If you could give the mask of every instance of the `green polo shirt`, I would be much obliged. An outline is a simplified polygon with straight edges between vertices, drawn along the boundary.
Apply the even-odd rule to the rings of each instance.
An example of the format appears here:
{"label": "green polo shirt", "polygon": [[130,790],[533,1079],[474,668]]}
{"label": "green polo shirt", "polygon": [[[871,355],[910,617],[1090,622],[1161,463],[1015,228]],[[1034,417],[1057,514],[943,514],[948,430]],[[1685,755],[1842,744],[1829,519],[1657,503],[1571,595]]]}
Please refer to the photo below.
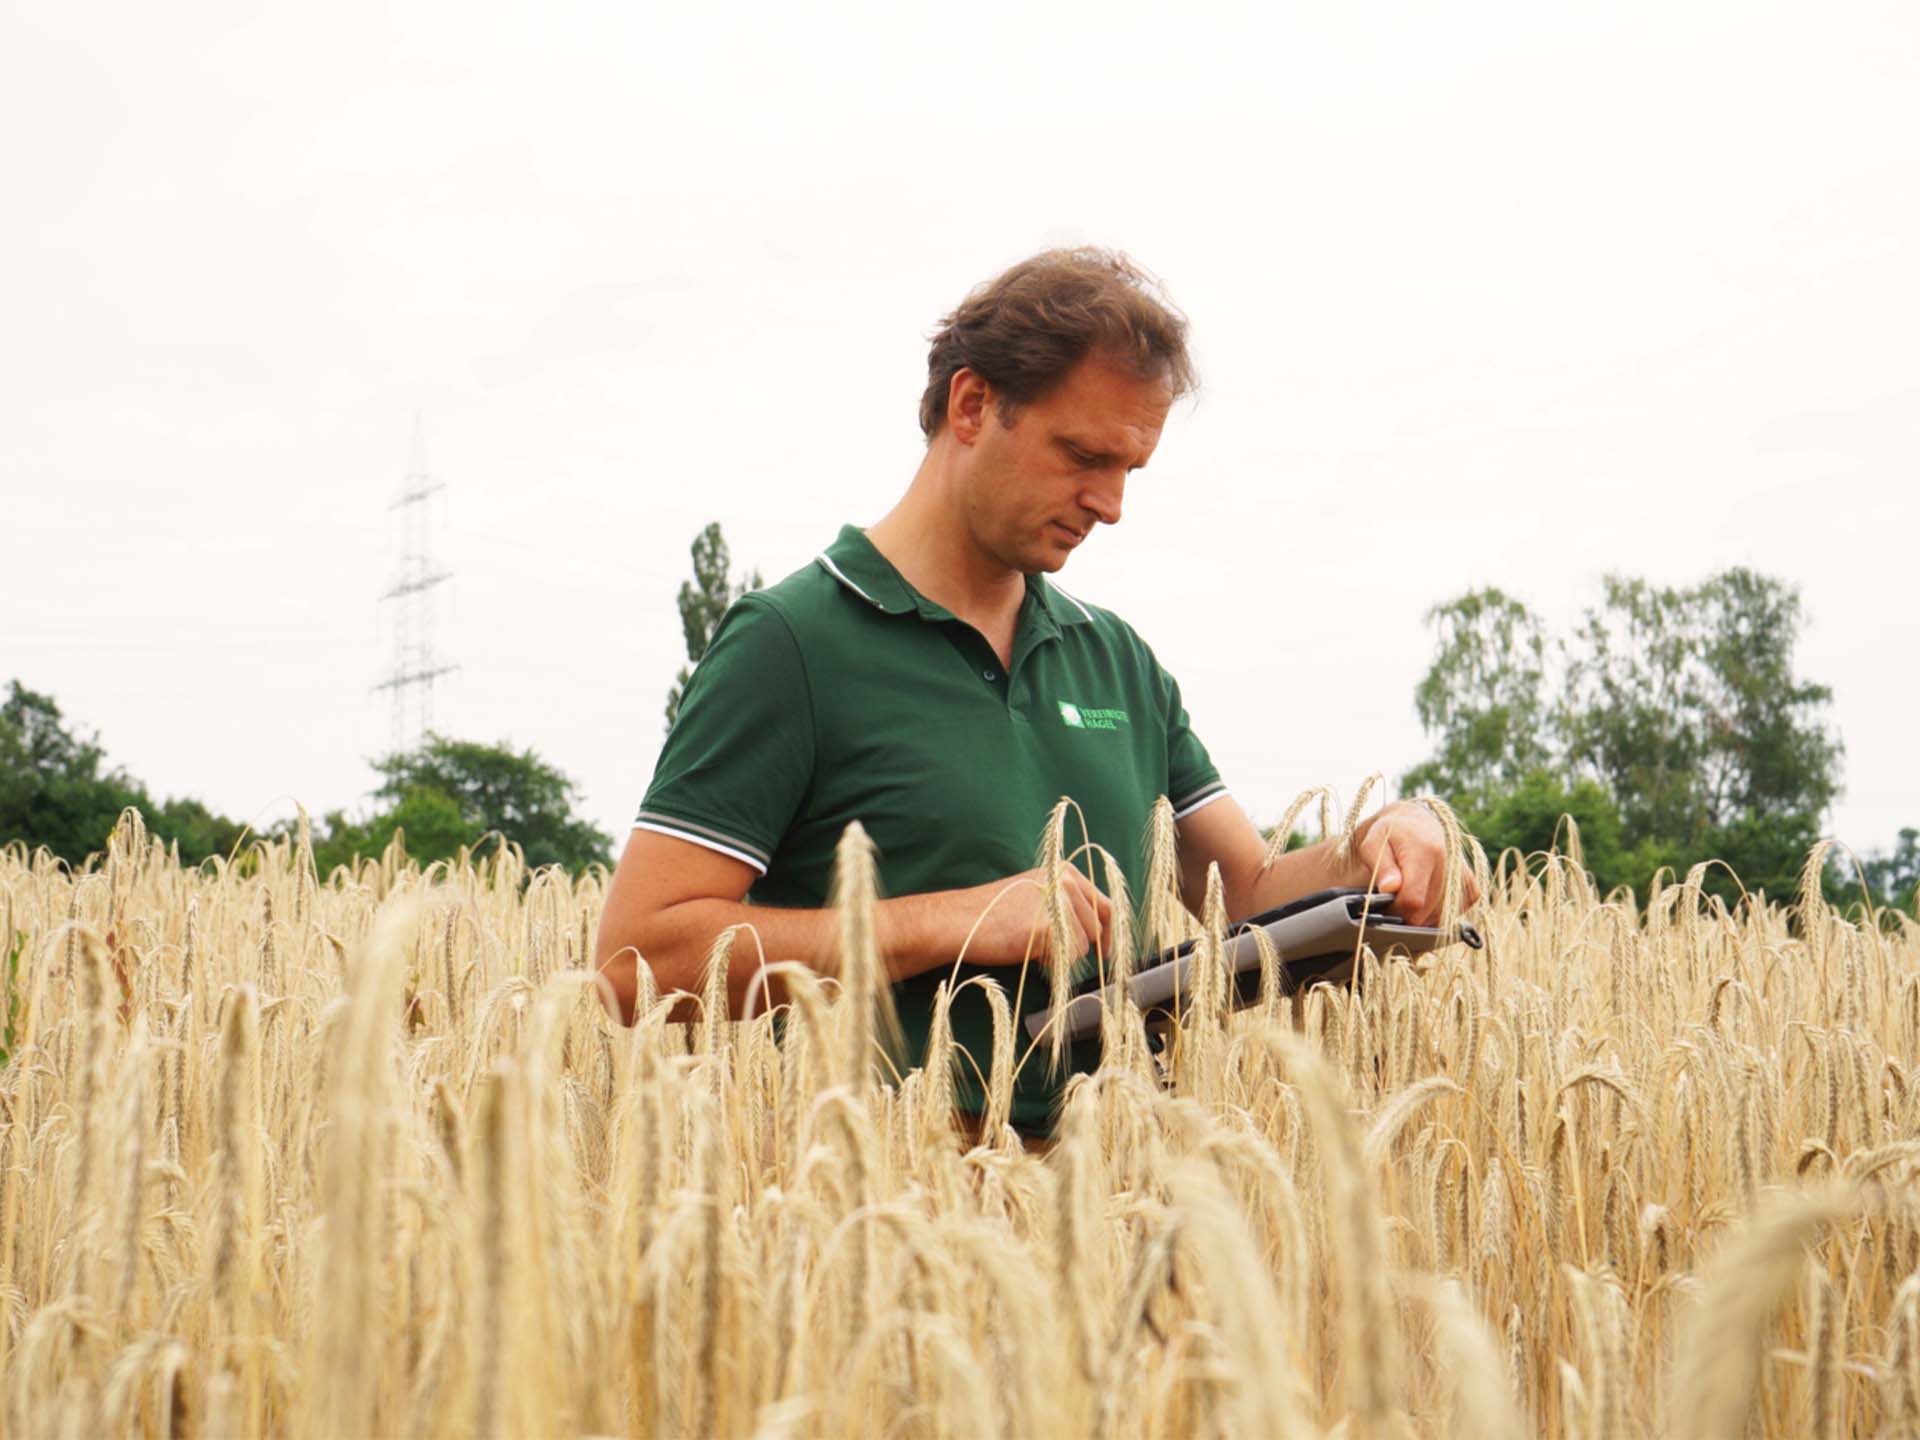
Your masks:
{"label": "green polo shirt", "polygon": [[[1078,803],[1090,839],[1114,855],[1136,894],[1145,879],[1150,807],[1164,793],[1181,816],[1224,793],[1224,785],[1188,721],[1177,685],[1130,626],[1108,611],[1081,603],[1037,574],[1029,577],[1008,668],[976,629],[916,592],[856,527],[846,526],[824,554],[775,585],[746,595],[727,610],[689,684],[635,823],[731,855],[759,871],[747,899],[767,907],[818,908],[828,904],[835,847],[847,823],[858,819],[874,843],[883,897],[981,885],[1032,868],[1047,814],[1063,795]],[[893,987],[913,1065],[923,1054],[936,988],[953,969],[947,964]],[[976,986],[962,993],[950,1010],[955,1040],[986,1074],[991,1060],[991,1015]],[[1025,1128],[1046,1127],[1059,1091],[1037,1053],[1018,1076],[1012,1117]],[[960,1105],[977,1111],[984,1101],[972,1066],[961,1060],[955,1077]],[[1048,987],[1042,966],[1028,973],[1022,1009],[1043,1008]],[[958,975],[992,974],[1013,997],[1020,969],[960,965]],[[1080,843],[1079,827],[1069,812],[1069,850]],[[1019,1055],[1028,1049],[1025,1026],[1016,1025]]]}

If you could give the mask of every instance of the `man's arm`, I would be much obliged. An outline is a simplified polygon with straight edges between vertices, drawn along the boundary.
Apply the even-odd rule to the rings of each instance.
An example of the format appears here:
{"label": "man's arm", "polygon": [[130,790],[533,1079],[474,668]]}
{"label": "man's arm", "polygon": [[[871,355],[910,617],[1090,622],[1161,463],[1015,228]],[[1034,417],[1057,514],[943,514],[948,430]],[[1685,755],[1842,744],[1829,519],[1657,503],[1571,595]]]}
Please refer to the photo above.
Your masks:
{"label": "man's arm", "polygon": [[[1228,919],[1240,920],[1325,888],[1372,886],[1397,896],[1396,913],[1417,926],[1437,923],[1444,886],[1445,838],[1438,821],[1425,806],[1409,802],[1391,803],[1359,825],[1346,863],[1339,862],[1336,841],[1329,840],[1278,856],[1271,867],[1261,868],[1266,843],[1231,794],[1221,796],[1177,822],[1183,900],[1197,915],[1202,909],[1209,863],[1220,866]],[[1479,897],[1470,874],[1463,877],[1463,903],[1471,904]]]}
{"label": "man's arm", "polygon": [[[757,873],[740,859],[670,836],[637,827],[631,834],[611,881],[596,940],[596,965],[612,987],[624,1021],[633,1022],[640,963],[650,966],[659,992],[699,992],[707,957],[717,936],[731,925],[751,926],[760,939],[740,934],[732,949],[727,998],[732,1016],[762,1011],[785,998],[776,981],[769,997],[757,979],[763,951],[767,962],[795,960],[828,975],[836,972],[837,918],[831,909],[784,909],[746,904],[744,898]],[[1025,958],[1045,959],[1044,871],[1034,870],[983,886],[882,900],[875,907],[875,940],[891,982],[952,964],[964,945],[968,961],[989,965],[1018,964]],[[1111,905],[1085,877],[1068,866],[1069,923],[1078,955],[1095,943],[1111,946]],[[673,1011],[675,1021],[694,1018],[691,1003]]]}

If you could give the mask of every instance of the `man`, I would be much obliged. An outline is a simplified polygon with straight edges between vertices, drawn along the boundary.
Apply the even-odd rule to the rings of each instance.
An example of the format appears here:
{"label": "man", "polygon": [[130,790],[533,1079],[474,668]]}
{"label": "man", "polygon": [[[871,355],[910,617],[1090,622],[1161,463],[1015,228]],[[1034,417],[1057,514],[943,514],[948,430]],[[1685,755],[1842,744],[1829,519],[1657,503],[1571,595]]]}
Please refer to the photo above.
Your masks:
{"label": "man", "polygon": [[[597,947],[604,972],[630,1012],[642,955],[662,990],[697,990],[708,947],[726,926],[753,925],[761,944],[736,946],[729,1000],[743,1014],[759,956],[831,965],[835,930],[827,904],[835,843],[857,818],[875,843],[882,896],[875,922],[913,1064],[922,1052],[938,983],[956,973],[997,972],[1011,995],[1023,957],[1046,952],[1042,886],[1030,863],[1047,814],[1062,794],[1076,801],[1090,839],[1113,854],[1137,890],[1146,876],[1145,831],[1156,796],[1175,806],[1183,897],[1198,911],[1210,863],[1220,865],[1228,914],[1247,916],[1328,886],[1379,882],[1414,923],[1431,923],[1440,905],[1444,844],[1439,825],[1423,806],[1391,805],[1369,820],[1345,862],[1328,843],[1288,854],[1263,870],[1264,841],[1227,790],[1190,725],[1177,686],[1126,622],[1048,582],[1097,526],[1118,523],[1128,476],[1151,460],[1172,403],[1194,385],[1183,320],[1123,256],[1086,250],[1041,253],[974,291],[934,336],[920,415],[927,452],[900,502],[865,533],[849,525],[811,564],[730,608],[692,678],[610,887]],[[1110,900],[1076,870],[1070,878],[1074,953],[1112,943]],[[1012,1120],[1029,1133],[1047,1129],[1059,1082],[1029,1063],[1018,1078]],[[991,1055],[990,1015],[975,986],[950,1011],[955,1039],[984,1073]],[[962,1062],[955,1082],[963,1109],[982,1105],[975,1069]],[[1029,978],[1022,1009],[1044,1003],[1046,983]]]}

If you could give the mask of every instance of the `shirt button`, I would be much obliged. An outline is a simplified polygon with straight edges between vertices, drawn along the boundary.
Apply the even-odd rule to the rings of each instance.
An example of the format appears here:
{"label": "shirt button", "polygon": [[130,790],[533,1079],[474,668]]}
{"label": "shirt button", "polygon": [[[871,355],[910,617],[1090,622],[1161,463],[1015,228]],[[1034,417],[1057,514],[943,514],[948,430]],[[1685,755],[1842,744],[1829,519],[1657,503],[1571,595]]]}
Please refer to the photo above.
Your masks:
{"label": "shirt button", "polygon": [[991,682],[997,680],[997,675],[995,671],[991,669],[987,669],[982,672],[984,680]]}

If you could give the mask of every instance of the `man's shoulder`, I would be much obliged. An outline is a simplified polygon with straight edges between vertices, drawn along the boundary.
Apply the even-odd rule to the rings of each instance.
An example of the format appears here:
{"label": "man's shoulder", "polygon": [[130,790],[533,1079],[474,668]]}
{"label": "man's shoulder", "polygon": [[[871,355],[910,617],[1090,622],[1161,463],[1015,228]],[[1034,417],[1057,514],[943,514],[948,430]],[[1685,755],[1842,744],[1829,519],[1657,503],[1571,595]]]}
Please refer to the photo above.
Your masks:
{"label": "man's shoulder", "polygon": [[723,619],[722,627],[757,651],[773,646],[792,656],[807,670],[830,663],[860,648],[860,630],[869,607],[850,595],[846,585],[826,568],[829,557],[820,554],[774,583],[747,592],[734,602]]}
{"label": "man's shoulder", "polygon": [[817,556],[772,584],[747,592],[737,603],[750,611],[756,608],[777,615],[798,639],[831,622],[842,612],[840,587]]}

